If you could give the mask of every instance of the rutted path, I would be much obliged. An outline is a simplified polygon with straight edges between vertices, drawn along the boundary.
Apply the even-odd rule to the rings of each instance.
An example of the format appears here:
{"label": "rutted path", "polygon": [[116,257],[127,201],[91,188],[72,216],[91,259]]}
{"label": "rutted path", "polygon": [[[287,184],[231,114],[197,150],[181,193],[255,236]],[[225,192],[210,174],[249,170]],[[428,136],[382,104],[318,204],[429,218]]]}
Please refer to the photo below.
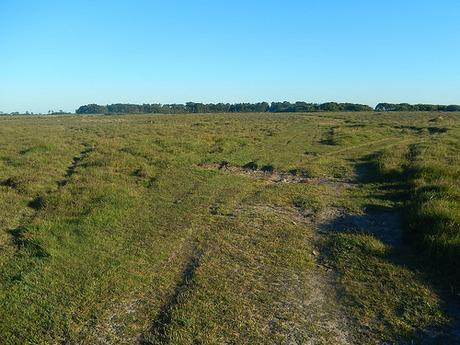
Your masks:
{"label": "rutted path", "polygon": [[[238,266],[238,270],[245,269],[250,271],[238,274],[253,276],[256,284],[263,284],[271,292],[273,300],[270,302],[271,316],[265,319],[261,325],[265,332],[272,335],[273,339],[283,337],[281,344],[308,344],[317,345],[336,344],[340,345],[355,344],[349,330],[348,322],[345,311],[341,308],[336,295],[336,275],[331,269],[319,264],[319,255],[315,246],[311,246],[316,237],[315,233],[308,230],[315,226],[314,213],[304,212],[294,207],[290,208],[276,207],[268,205],[247,205],[243,203],[236,207],[229,213],[220,213],[218,208],[210,207],[208,212],[214,217],[226,219],[235,225],[243,219],[252,219],[251,225],[256,236],[264,236],[263,232],[270,228],[264,228],[264,219],[278,219],[280,227],[285,222],[293,223],[307,237],[302,240],[309,243],[301,248],[312,248],[308,255],[316,258],[317,264],[301,269],[290,267],[277,266],[275,270],[264,267],[252,267]],[[206,267],[209,257],[207,252],[203,253],[194,251],[184,269],[169,297],[144,337],[139,337],[139,344],[167,344],[171,342],[168,336],[168,327],[175,308],[181,308],[181,296],[189,289],[196,288],[188,285],[204,257]],[[251,237],[248,241],[259,242],[256,238]],[[238,255],[238,248],[229,255]],[[265,256],[262,250],[259,255]],[[230,265],[231,273],[235,273]],[[344,186],[349,182],[343,182]]]}
{"label": "rutted path", "polygon": [[[273,319],[268,320],[268,326],[274,334],[280,332],[286,335],[283,344],[351,344],[355,343],[348,318],[338,299],[337,292],[337,277],[334,271],[320,262],[319,235],[325,223],[332,222],[336,216],[336,212],[324,212],[316,213],[312,210],[308,210],[292,207],[283,207],[271,205],[242,205],[229,214],[219,214],[233,219],[242,213],[265,214],[273,214],[278,218],[296,225],[312,229],[305,239],[313,249],[311,254],[316,262],[315,266],[299,271],[280,268],[279,273],[265,277],[274,290],[282,291],[283,299],[277,302]],[[269,184],[288,183],[295,183],[327,186],[333,190],[335,194],[344,190],[355,187],[357,182],[352,178],[315,178],[304,176],[295,172],[278,172],[269,167],[258,168],[255,164],[251,162],[242,167],[231,166],[224,162],[220,164],[201,166],[202,168],[221,171],[225,173],[235,174],[265,181]]]}
{"label": "rutted path", "polygon": [[[373,235],[388,246],[400,248],[401,244],[401,210],[397,208],[378,209],[355,214],[341,207],[326,207],[316,212],[294,207],[283,207],[265,204],[255,205],[241,204],[229,213],[220,213],[218,207],[211,206],[209,211],[212,216],[237,220],[242,213],[255,215],[271,214],[280,219],[280,223],[289,222],[313,230],[304,238],[314,248],[311,254],[315,259],[316,265],[302,270],[281,267],[275,272],[254,268],[262,281],[280,298],[276,298],[272,307],[273,317],[266,319],[266,327],[273,334],[285,336],[281,344],[358,344],[363,342],[355,332],[359,325],[347,315],[338,293],[340,289],[338,275],[328,263],[322,260],[321,244],[323,237],[335,232],[359,232]],[[226,164],[202,165],[201,168],[221,171],[222,173],[246,176],[265,181],[269,184],[285,183],[320,184],[332,190],[337,196],[351,188],[361,187],[360,176],[341,179],[331,178],[312,178],[292,173],[280,173],[268,168],[259,169],[253,166],[235,167]],[[204,253],[192,251],[189,261],[185,265],[175,284],[171,287],[169,295],[147,332],[147,337],[139,336],[137,342],[143,344],[166,344],[170,342],[167,333],[175,308],[180,308],[180,296],[190,288],[189,284]],[[448,313],[454,319],[448,336],[453,342],[446,342],[454,344],[459,338],[455,331],[459,319],[456,306],[452,304]],[[433,344],[432,334],[427,331],[425,344]],[[130,303],[128,312],[136,313],[139,308]],[[81,159],[74,159],[74,168],[69,170],[74,171]],[[100,343],[107,343],[101,338]],[[112,324],[110,319],[106,325]]]}
{"label": "rutted path", "polygon": [[[360,213],[352,213],[344,208],[336,207],[326,207],[318,212],[265,205],[254,205],[236,211],[235,213],[243,212],[250,208],[259,212],[272,213],[296,223],[301,223],[313,229],[311,241],[316,248],[313,253],[317,260],[317,268],[308,270],[303,276],[293,272],[287,272],[282,276],[272,278],[273,285],[285,286],[286,295],[280,309],[287,309],[295,312],[296,316],[295,320],[285,320],[281,317],[270,320],[270,327],[276,328],[276,323],[281,321],[290,323],[291,332],[285,339],[285,344],[353,344],[358,342],[352,329],[358,327],[353,320],[348,319],[337,295],[340,288],[336,272],[320,259],[321,243],[322,236],[339,232],[362,233],[372,235],[388,246],[405,252],[402,242],[402,209],[398,207],[377,208]],[[222,171],[228,173],[246,176],[272,183],[293,183],[320,184],[340,193],[348,189],[362,186],[361,176],[340,179],[332,178],[312,178],[292,173],[279,173],[268,167],[259,168],[251,163],[243,167],[231,166],[225,163],[201,166],[202,168]],[[432,344],[440,338],[447,344],[460,343],[458,328],[460,324],[460,306],[450,300],[445,311],[451,322],[447,330],[422,330],[421,344]]]}
{"label": "rutted path", "polygon": [[[286,335],[283,344],[339,344],[354,344],[353,337],[349,330],[349,321],[339,303],[336,290],[336,274],[330,268],[320,264],[318,247],[314,246],[311,254],[315,257],[316,265],[301,271],[294,271],[287,269],[281,269],[281,274],[270,277],[271,285],[285,292],[283,300],[278,302],[275,317],[269,321],[269,327],[275,334],[280,323],[287,324],[290,331]],[[306,241],[315,243],[317,239],[317,222],[313,213],[303,211],[293,208],[276,207],[267,205],[248,206],[245,210],[239,210],[235,213],[250,211],[260,213],[271,213],[283,219],[289,220],[293,223],[315,229]],[[286,313],[294,317],[286,319]]]}

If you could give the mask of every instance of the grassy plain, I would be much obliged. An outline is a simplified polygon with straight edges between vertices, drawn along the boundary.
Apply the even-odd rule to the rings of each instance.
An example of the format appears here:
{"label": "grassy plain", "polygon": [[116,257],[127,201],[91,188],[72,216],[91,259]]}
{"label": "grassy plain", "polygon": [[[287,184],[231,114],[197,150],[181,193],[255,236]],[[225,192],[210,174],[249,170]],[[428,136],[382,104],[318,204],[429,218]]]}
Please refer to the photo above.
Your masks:
{"label": "grassy plain", "polygon": [[0,124],[0,336],[3,344],[285,344],[369,344],[392,343],[455,344],[460,313],[456,315],[455,298],[459,288],[460,232],[460,115],[456,113],[318,113],[312,114],[259,114],[1,117]]}

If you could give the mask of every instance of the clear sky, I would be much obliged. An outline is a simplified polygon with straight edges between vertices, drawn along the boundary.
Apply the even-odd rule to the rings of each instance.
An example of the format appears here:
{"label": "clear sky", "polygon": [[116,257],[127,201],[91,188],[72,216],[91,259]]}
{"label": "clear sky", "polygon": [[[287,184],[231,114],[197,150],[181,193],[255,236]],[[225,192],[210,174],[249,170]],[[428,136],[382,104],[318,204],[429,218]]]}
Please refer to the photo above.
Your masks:
{"label": "clear sky", "polygon": [[302,100],[313,102],[340,101],[358,102],[373,105],[381,101],[392,102],[460,104],[460,0],[162,0],[0,0],[0,111],[23,111],[46,112],[51,109],[73,111],[80,105],[90,103],[104,104],[117,102],[146,103],[219,102],[291,101]]}

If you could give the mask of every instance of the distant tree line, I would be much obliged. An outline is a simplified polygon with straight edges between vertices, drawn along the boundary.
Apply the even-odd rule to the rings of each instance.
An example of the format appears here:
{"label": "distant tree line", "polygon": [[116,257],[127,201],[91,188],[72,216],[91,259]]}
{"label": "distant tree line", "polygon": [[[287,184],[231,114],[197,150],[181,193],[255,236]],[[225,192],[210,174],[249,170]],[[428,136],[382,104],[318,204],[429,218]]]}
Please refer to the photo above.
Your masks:
{"label": "distant tree line", "polygon": [[0,116],[5,116],[10,115],[14,116],[23,115],[29,116],[30,115],[37,115],[39,114],[34,114],[34,112],[28,112],[30,111],[22,112],[15,111],[13,112],[8,112],[10,113],[0,111]]}
{"label": "distant tree line", "polygon": [[387,103],[380,103],[375,107],[375,111],[440,111],[447,112],[460,111],[460,105],[444,105],[422,104],[417,104],[413,105],[406,103],[395,104]]}
{"label": "distant tree line", "polygon": [[[16,112],[18,111],[11,112],[9,113],[0,111],[0,116],[5,116],[9,115],[13,116],[26,115],[24,116],[37,115],[44,115],[41,113],[36,113],[28,111],[22,112]],[[67,112],[62,110],[57,111],[51,110],[49,110],[47,114],[50,115],[68,115],[72,114],[71,112]]]}
{"label": "distant tree line", "polygon": [[270,104],[266,102],[252,103],[237,103],[233,104],[227,103],[210,103],[206,104],[202,103],[189,102],[185,104],[116,104],[104,105],[90,104],[79,107],[76,111],[77,114],[125,114],[148,113],[169,114],[192,113],[212,113],[265,112],[277,113],[288,112],[347,112],[376,111],[380,112],[387,111],[444,111],[449,112],[456,111],[460,111],[460,105],[443,105],[421,104],[412,105],[407,103],[396,104],[388,103],[379,103],[374,109],[367,105],[351,103],[345,103],[329,102],[320,104],[316,103],[298,102],[293,103],[289,102],[273,102]]}
{"label": "distant tree line", "polygon": [[252,103],[237,103],[233,104],[227,103],[210,103],[206,104],[202,103],[189,102],[185,104],[144,104],[140,105],[134,104],[116,104],[104,105],[90,104],[79,107],[76,111],[77,114],[111,114],[152,113],[171,114],[186,113],[223,113],[227,112],[231,113],[246,112],[271,112],[275,113],[286,112],[309,112],[332,111],[373,111],[373,109],[367,105],[350,103],[342,103],[330,102],[321,104],[301,102],[273,102],[270,104],[266,102]]}
{"label": "distant tree line", "polygon": [[[77,114],[133,114],[152,113],[165,114],[198,113],[237,113],[242,112],[249,113],[254,112],[261,113],[268,112],[272,113],[303,112],[368,112],[374,111],[381,112],[410,111],[431,111],[452,112],[456,111],[460,112],[460,105],[411,104],[405,103],[394,104],[392,103],[379,103],[374,109],[367,105],[351,103],[344,103],[330,102],[319,104],[320,103],[294,102],[295,103],[286,102],[273,102],[270,104],[266,102],[252,103],[202,103],[188,102],[184,104],[121,104],[121,103],[106,105],[91,104],[80,106],[76,111]],[[16,112],[6,113],[0,112],[0,115],[33,115],[33,112],[28,112],[22,113]],[[57,111],[50,110],[47,114],[56,115],[71,114],[62,110]]]}

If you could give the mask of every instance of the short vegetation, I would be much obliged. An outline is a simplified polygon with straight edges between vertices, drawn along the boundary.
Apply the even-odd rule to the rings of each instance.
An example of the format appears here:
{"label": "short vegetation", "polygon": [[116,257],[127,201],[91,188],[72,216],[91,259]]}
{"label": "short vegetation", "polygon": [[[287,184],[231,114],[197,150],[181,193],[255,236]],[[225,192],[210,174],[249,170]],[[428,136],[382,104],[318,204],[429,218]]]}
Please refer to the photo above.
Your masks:
{"label": "short vegetation", "polygon": [[[177,115],[155,115],[0,117],[0,335],[2,344],[416,344],[457,344],[460,321],[456,301],[460,287],[459,261],[460,257],[460,114],[455,112],[394,112],[356,111],[311,112],[299,106],[303,112],[276,114],[269,110],[274,105],[222,105],[225,114],[185,114],[181,112],[208,112],[200,105],[166,106]],[[81,108],[81,113],[144,112],[138,105],[127,111],[125,105]],[[244,112],[231,114],[231,106]],[[277,109],[294,106],[282,103]]]}

